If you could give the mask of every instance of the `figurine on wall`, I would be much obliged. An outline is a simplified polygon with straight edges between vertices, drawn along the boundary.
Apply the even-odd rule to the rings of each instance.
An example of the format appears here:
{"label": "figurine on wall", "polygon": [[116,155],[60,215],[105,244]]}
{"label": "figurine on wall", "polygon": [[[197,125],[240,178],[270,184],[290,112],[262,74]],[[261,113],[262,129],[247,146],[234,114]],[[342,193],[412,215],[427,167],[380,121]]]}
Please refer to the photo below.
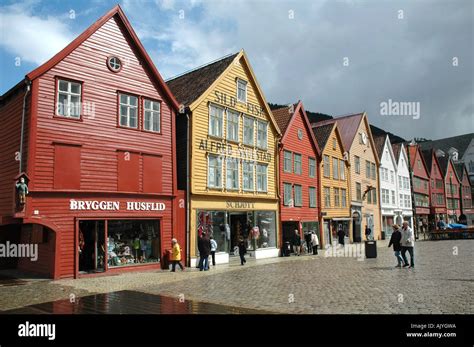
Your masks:
{"label": "figurine on wall", "polygon": [[26,183],[25,182],[25,178],[23,177],[21,177],[19,181],[19,182],[16,183],[16,187],[18,199],[20,206],[24,205],[26,202],[26,196],[28,193],[28,187]]}

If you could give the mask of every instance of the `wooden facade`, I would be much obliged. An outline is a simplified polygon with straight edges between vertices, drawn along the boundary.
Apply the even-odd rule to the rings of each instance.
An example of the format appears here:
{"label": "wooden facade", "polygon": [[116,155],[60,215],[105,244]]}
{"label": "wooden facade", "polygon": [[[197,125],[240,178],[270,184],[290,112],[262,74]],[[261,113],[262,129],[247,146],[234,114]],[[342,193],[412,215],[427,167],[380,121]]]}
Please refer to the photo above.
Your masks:
{"label": "wooden facade", "polygon": [[[116,6],[50,60],[27,75],[25,80],[31,84],[31,91],[26,95],[27,103],[23,157],[23,168],[29,189],[25,206],[19,210],[14,201],[14,185],[20,166],[14,160],[13,152],[19,148],[22,100],[25,92],[22,88],[8,97],[2,97],[0,119],[8,126],[1,130],[9,133],[8,154],[0,159],[9,182],[2,181],[0,204],[2,230],[20,226],[22,230],[21,240],[35,240],[41,248],[47,249],[35,263],[22,261],[17,265],[20,269],[38,273],[55,278],[76,277],[79,273],[80,221],[95,220],[106,226],[116,220],[153,220],[159,229],[160,253],[159,259],[163,258],[172,238],[179,233],[173,226],[172,221],[178,209],[175,164],[175,115],[178,105],[147,54],[120,7]],[[130,120],[135,109],[136,126],[123,126],[120,119],[122,95],[134,96],[135,104],[130,100],[129,114]],[[157,111],[152,114],[160,125],[150,130],[145,124],[148,101],[154,101]],[[73,111],[59,97],[73,93],[73,88],[80,98],[80,103],[70,103],[78,107],[78,114],[71,115]],[[116,57],[121,64],[117,72],[110,69],[109,57]],[[106,248],[107,230],[101,245]],[[61,107],[68,109],[71,113],[65,114]],[[109,271],[122,271],[124,267]]]}
{"label": "wooden facade", "polygon": [[302,235],[313,230],[319,234],[320,226],[320,202],[319,173],[320,155],[318,145],[301,101],[293,105],[272,111],[282,133],[282,137],[279,146],[279,167],[280,211],[281,242],[291,241],[296,228]]}
{"label": "wooden facade", "polygon": [[438,160],[434,150],[429,150],[425,151],[422,151],[423,156],[427,165],[429,171],[430,183],[429,187],[430,203],[430,211],[429,224],[432,229],[436,229],[440,220],[444,220],[445,224],[448,220],[447,215],[444,177]]}
{"label": "wooden facade", "polygon": [[457,173],[461,183],[460,190],[461,215],[459,219],[459,223],[464,223],[470,226],[474,225],[474,210],[472,204],[472,189],[469,177],[469,173],[464,163],[460,162],[454,164]]}

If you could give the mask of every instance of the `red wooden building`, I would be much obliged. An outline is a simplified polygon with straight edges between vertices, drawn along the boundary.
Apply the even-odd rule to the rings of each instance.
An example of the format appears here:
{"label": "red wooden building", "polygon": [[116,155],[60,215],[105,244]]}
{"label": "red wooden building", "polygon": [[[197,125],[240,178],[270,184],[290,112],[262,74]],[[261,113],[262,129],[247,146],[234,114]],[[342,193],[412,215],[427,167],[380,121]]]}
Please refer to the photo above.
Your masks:
{"label": "red wooden building", "polygon": [[444,177],[446,202],[448,219],[448,223],[458,223],[461,213],[460,194],[459,190],[461,185],[460,179],[459,179],[455,169],[451,158],[445,157],[437,157],[440,164],[441,171]]}
{"label": "red wooden building", "polygon": [[[54,57],[27,75],[25,79],[0,98],[1,139],[0,168],[0,242],[38,244],[38,258],[35,262],[31,258],[9,259],[1,265],[40,274],[56,279],[106,271],[110,272],[161,266],[172,237],[177,237],[184,249],[184,203],[179,208],[177,200],[180,195],[176,188],[174,118],[178,105],[138,38],[120,7],[116,6],[92,25]],[[24,204],[20,203],[15,184],[21,176],[25,179],[29,190]]]}
{"label": "red wooden building", "polygon": [[412,192],[412,202],[414,210],[414,219],[415,233],[424,232],[428,232],[428,223],[430,211],[429,169],[426,164],[418,144],[409,143],[411,144],[407,144],[408,154],[410,166],[410,172]]}
{"label": "red wooden building", "polygon": [[470,226],[474,225],[474,210],[472,206],[472,189],[467,169],[464,163],[460,162],[454,164],[455,170],[456,168],[457,175],[460,180],[461,184],[460,191],[461,215],[458,222],[466,224]]}
{"label": "red wooden building", "polygon": [[444,179],[439,162],[433,149],[421,151],[429,172],[430,180],[430,207],[429,224],[431,229],[438,229],[438,222],[441,220],[447,223],[447,216],[446,201]]}
{"label": "red wooden building", "polygon": [[295,230],[299,230],[302,236],[309,231],[315,231],[319,235],[320,226],[319,183],[318,173],[320,160],[320,151],[302,103],[300,100],[298,103],[271,111],[282,133],[282,137],[279,146],[279,172],[280,198],[281,242],[290,241]]}

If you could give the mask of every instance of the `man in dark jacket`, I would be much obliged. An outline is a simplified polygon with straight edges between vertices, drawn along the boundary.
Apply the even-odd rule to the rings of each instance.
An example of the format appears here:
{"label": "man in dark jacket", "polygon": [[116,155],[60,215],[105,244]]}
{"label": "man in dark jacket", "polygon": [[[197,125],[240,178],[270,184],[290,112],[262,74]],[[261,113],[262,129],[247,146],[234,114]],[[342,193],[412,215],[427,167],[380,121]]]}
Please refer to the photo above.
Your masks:
{"label": "man in dark jacket", "polygon": [[241,265],[244,265],[246,262],[245,255],[247,252],[244,240],[245,239],[241,238],[240,237],[238,245],[239,251],[240,261],[241,259]]}
{"label": "man in dark jacket", "polygon": [[388,246],[389,247],[393,245],[394,254],[397,259],[398,263],[399,264],[395,266],[400,269],[404,263],[404,261],[401,255],[401,241],[402,235],[400,231],[400,227],[396,224],[394,224],[393,227],[393,232],[389,243]]}
{"label": "man in dark jacket", "polygon": [[366,224],[365,230],[366,240],[370,240],[371,239],[371,235],[372,231],[370,227],[367,225]]}
{"label": "man in dark jacket", "polygon": [[339,228],[338,235],[338,239],[340,245],[341,243],[341,246],[344,246],[344,242],[345,234],[344,230],[341,228],[340,230]]}
{"label": "man in dark jacket", "polygon": [[207,236],[205,232],[203,232],[198,240],[198,247],[200,258],[199,263],[199,267],[200,271],[208,271],[209,269],[209,262],[208,264],[209,257],[211,250],[211,245],[210,240]]}

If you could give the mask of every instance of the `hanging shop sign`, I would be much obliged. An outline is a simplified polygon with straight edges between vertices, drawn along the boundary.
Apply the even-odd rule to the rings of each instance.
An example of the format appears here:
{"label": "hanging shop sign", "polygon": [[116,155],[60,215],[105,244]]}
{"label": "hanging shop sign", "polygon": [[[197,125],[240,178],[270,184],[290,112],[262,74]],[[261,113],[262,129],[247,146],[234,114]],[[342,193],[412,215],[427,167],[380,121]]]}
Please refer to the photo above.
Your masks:
{"label": "hanging shop sign", "polygon": [[118,211],[122,210],[133,211],[164,211],[166,207],[164,203],[156,202],[125,202],[121,203],[120,201],[90,201],[78,200],[70,199],[70,210],[79,210],[106,211]]}
{"label": "hanging shop sign", "polygon": [[204,139],[200,139],[199,149],[206,152],[211,153],[219,154],[229,156],[233,156],[244,160],[255,161],[263,161],[270,162],[272,158],[271,154],[267,152],[254,149],[246,148],[240,145],[235,146],[226,142],[225,143]]}

